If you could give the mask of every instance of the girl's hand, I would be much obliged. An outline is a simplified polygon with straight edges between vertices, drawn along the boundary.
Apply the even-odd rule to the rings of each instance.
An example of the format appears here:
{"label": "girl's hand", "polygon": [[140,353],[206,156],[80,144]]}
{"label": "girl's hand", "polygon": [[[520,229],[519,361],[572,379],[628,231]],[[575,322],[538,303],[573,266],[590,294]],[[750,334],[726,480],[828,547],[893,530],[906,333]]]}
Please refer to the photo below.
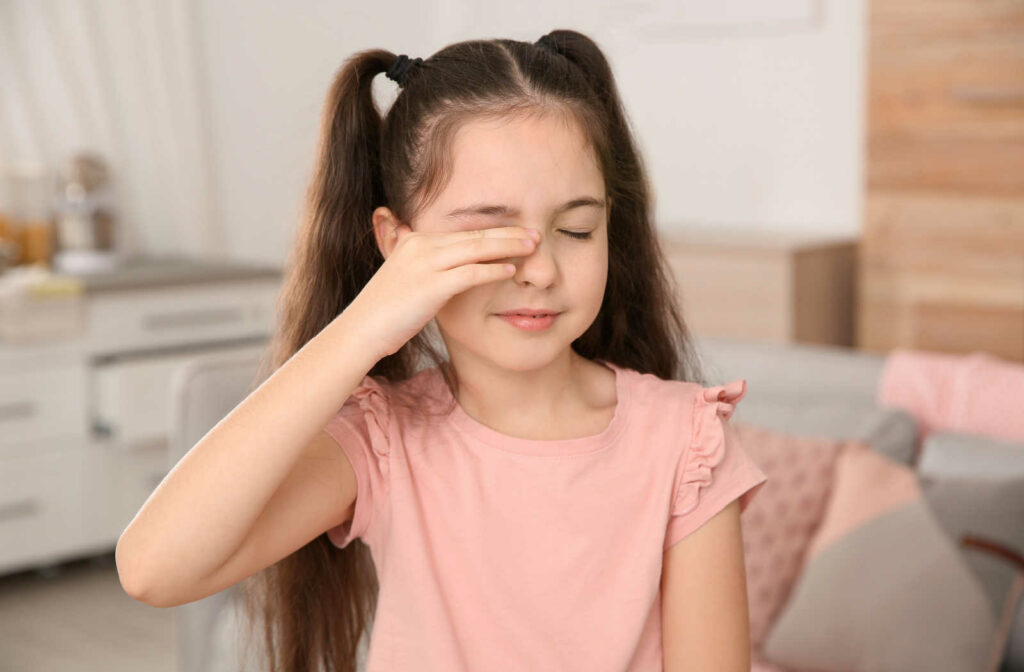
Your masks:
{"label": "girl's hand", "polygon": [[366,328],[379,359],[396,352],[422,329],[452,297],[475,286],[512,277],[514,269],[507,269],[507,263],[481,263],[488,261],[504,260],[532,253],[536,245],[529,229],[513,226],[454,232],[414,232],[405,223],[397,226],[398,241],[386,260],[345,311],[356,310]]}

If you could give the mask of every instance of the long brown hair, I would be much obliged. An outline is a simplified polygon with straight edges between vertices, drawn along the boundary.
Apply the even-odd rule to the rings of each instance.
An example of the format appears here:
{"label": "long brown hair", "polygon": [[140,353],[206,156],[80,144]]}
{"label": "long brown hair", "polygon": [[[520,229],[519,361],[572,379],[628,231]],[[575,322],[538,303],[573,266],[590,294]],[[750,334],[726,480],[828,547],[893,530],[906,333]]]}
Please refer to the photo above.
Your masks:
{"label": "long brown hair", "polygon": [[[678,290],[662,254],[651,218],[651,190],[608,63],[595,41],[573,30],[554,30],[538,43],[501,39],[464,41],[445,47],[410,70],[392,106],[383,118],[373,100],[372,82],[396,61],[396,54],[379,48],[357,52],[337,71],[323,109],[317,163],[307,194],[305,215],[289,260],[278,308],[278,326],[264,360],[265,374],[283,364],[348,306],[384,261],[375,239],[371,217],[375,208],[386,204],[403,222],[411,222],[443,189],[452,170],[452,137],[461,124],[473,119],[555,112],[579,123],[599,159],[610,204],[608,224],[608,278],[602,306],[593,324],[571,345],[579,355],[671,379],[705,383],[687,328],[677,307]],[[333,546],[325,534],[243,583],[250,631],[263,631],[263,668],[271,672],[355,671],[357,648],[373,619],[379,588],[369,549],[358,539],[341,550]],[[378,361],[369,373],[391,383],[409,379],[424,359],[439,366],[455,399],[457,383],[435,341],[423,331],[395,353]]]}

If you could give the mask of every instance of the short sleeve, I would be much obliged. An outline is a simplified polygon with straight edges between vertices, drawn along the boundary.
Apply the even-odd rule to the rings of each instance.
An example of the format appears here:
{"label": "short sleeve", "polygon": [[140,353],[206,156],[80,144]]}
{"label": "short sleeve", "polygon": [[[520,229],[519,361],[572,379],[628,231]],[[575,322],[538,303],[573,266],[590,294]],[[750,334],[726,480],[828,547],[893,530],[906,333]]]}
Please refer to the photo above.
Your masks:
{"label": "short sleeve", "polygon": [[767,480],[766,475],[744,450],[734,429],[728,421],[737,403],[746,394],[746,381],[742,379],[709,388],[701,388],[694,400],[691,440],[677,466],[669,522],[667,526],[664,549],[668,548],[697,529],[739,496],[742,513]]}
{"label": "short sleeve", "polygon": [[324,431],[334,438],[349,460],[355,473],[357,490],[353,516],[350,520],[327,531],[330,541],[339,548],[344,548],[355,538],[364,536],[374,518],[374,512],[386,504],[389,490],[389,470],[391,415],[386,389],[374,378],[367,375],[325,427]]}

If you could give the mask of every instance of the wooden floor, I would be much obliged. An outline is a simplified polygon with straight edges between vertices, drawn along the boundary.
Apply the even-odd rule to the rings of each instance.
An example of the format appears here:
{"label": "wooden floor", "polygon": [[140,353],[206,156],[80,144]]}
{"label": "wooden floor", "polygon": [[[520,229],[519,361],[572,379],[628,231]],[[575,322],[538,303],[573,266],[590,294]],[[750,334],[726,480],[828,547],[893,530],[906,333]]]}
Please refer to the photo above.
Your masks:
{"label": "wooden floor", "polygon": [[5,672],[139,672],[175,672],[173,610],[156,608],[136,601],[125,594],[120,584],[112,553],[93,558],[68,562],[46,570],[21,572],[0,577],[0,668]]}

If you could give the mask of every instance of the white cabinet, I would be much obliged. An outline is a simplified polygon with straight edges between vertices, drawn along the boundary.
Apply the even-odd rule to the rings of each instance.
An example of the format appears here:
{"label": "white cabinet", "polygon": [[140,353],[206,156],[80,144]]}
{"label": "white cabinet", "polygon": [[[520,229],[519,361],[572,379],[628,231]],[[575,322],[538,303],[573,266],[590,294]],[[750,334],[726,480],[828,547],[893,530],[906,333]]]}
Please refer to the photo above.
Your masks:
{"label": "white cabinet", "polygon": [[268,292],[268,284],[249,281],[227,281],[213,284],[149,288],[143,290],[121,289],[98,294],[89,307],[84,338],[89,349],[96,355],[121,354],[170,347],[193,346],[204,343],[217,343],[266,334],[273,317],[273,301],[276,288]]}
{"label": "white cabinet", "polygon": [[82,534],[83,515],[82,486],[80,478],[84,455],[83,451],[48,448],[40,444],[36,454],[8,457],[0,461],[0,567],[25,565],[28,561],[46,562],[75,552],[85,541]]}
{"label": "white cabinet", "polygon": [[82,441],[88,435],[88,424],[81,393],[86,384],[87,368],[84,361],[65,358],[61,360],[46,362],[42,361],[20,360],[19,365],[0,369],[0,457],[25,453],[26,444],[46,440]]}
{"label": "white cabinet", "polygon": [[148,260],[112,274],[83,276],[86,321],[80,338],[26,345],[0,342],[0,574],[89,554],[112,551],[122,532],[171,467],[168,456],[173,376],[192,357],[215,350],[263,348],[272,331],[280,278],[279,269],[183,260]]}

